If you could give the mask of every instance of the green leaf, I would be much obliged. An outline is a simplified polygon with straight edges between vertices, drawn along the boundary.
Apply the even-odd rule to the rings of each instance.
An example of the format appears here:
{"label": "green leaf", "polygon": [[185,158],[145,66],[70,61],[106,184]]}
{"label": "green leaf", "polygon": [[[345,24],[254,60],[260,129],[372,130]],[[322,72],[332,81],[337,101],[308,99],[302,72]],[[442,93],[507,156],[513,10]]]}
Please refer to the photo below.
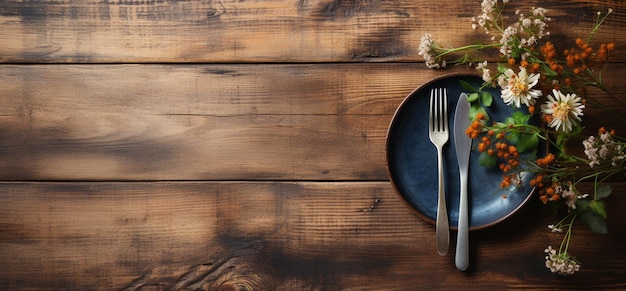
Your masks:
{"label": "green leaf", "polygon": [[516,145],[519,152],[524,152],[528,150],[533,150],[537,148],[538,144],[538,136],[535,134],[521,134],[519,140],[518,140]]}
{"label": "green leaf", "polygon": [[589,228],[589,229],[595,233],[603,234],[607,234],[607,226],[605,218],[604,218],[593,209],[593,207],[597,207],[599,206],[591,206],[592,202],[594,202],[587,199],[581,199],[576,201],[576,210],[579,214],[579,216],[583,221]]}
{"label": "green leaf", "polygon": [[603,218],[606,219],[607,217],[607,215],[604,202],[600,201],[592,200],[589,204],[589,208],[594,212],[599,215]]}
{"label": "green leaf", "polygon": [[473,92],[475,93],[470,93],[468,96],[468,97],[467,101],[471,103],[471,102],[475,102],[478,99],[479,95],[480,94]]}
{"label": "green leaf", "polygon": [[514,131],[507,135],[506,136],[507,141],[508,141],[512,144],[517,145],[520,140],[520,136],[521,136],[520,132]]}
{"label": "green leaf", "polygon": [[528,120],[530,119],[530,115],[525,114],[520,111],[516,111],[512,114],[512,118],[515,124],[527,124]]}
{"label": "green leaf", "polygon": [[466,81],[462,80],[460,80],[459,83],[462,88],[468,92],[478,92],[478,90],[471,85],[471,84]]}
{"label": "green leaf", "polygon": [[493,97],[490,93],[486,91],[482,91],[481,94],[481,100],[483,105],[487,107],[490,107],[492,103],[493,99]]}
{"label": "green leaf", "polygon": [[577,208],[579,212],[581,212],[587,208],[589,204],[589,200],[587,199],[580,199],[575,202]]}
{"label": "green leaf", "polygon": [[593,211],[587,210],[583,210],[579,216],[592,232],[600,234],[604,234],[608,233],[607,224],[605,219],[601,216]]}
{"label": "green leaf", "polygon": [[612,189],[611,189],[610,185],[603,184],[596,186],[595,199],[598,200],[608,197],[611,193]]}
{"label": "green leaf", "polygon": [[495,156],[491,156],[486,152],[482,152],[479,157],[479,164],[483,167],[490,168],[496,165],[497,161],[497,159]]}
{"label": "green leaf", "polygon": [[469,112],[469,116],[472,120],[476,119],[476,115],[479,113],[482,113],[485,117],[486,121],[490,119],[488,114],[484,108],[479,104],[478,103],[474,103],[470,108]]}
{"label": "green leaf", "polygon": [[500,73],[504,73],[507,69],[508,68],[501,63],[498,63],[498,65],[497,69]]}

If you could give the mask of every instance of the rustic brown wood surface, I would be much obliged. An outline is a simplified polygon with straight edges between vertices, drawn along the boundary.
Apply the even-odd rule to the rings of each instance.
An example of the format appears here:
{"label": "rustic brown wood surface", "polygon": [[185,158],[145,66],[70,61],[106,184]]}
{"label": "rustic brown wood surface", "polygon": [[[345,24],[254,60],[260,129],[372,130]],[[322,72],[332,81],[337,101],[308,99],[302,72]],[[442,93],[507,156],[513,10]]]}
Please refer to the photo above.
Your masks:
{"label": "rustic brown wood surface", "polygon": [[[78,0],[59,0],[27,1],[5,0],[0,9],[2,29],[0,36],[0,60],[8,62],[179,62],[317,62],[422,61],[417,54],[421,36],[427,31],[453,45],[459,45],[475,41],[481,34],[469,29],[471,17],[480,13],[480,0],[402,1],[359,0],[273,0],[251,1],[227,0]],[[597,11],[605,11],[611,7],[617,11],[598,36],[613,39],[620,48],[626,46],[626,32],[622,29],[626,22],[623,11],[626,6],[622,1],[588,0],[549,1],[530,0],[513,2],[509,5],[511,10],[536,6],[551,8],[553,38],[563,38],[563,33],[583,35],[589,31]],[[622,57],[626,57],[624,50],[617,52]]]}
{"label": "rustic brown wood surface", "polygon": [[[580,226],[575,229],[573,251],[583,262],[583,270],[569,278],[554,276],[543,266],[545,247],[561,241],[545,227],[556,220],[535,199],[504,223],[470,234],[471,266],[467,273],[455,270],[453,253],[440,257],[436,251],[433,226],[417,217],[397,196],[387,177],[385,150],[387,128],[398,105],[413,89],[442,74],[474,71],[459,68],[443,71],[427,70],[417,54],[421,34],[429,32],[455,46],[484,36],[470,28],[470,17],[480,13],[480,0],[408,1],[268,1],[62,0],[58,1],[1,1],[0,6],[0,287],[4,290],[395,290],[531,289],[626,289],[626,203],[622,197],[626,184],[623,176],[614,182],[613,194],[608,201],[608,235],[597,235]],[[566,37],[588,33],[598,11],[616,10],[595,37],[618,44],[604,78],[616,99],[592,92],[619,115],[626,116],[626,84],[621,80],[626,67],[626,3],[619,1],[513,1],[512,8],[548,7],[553,20],[549,28],[557,40],[574,41]],[[584,117],[590,133],[602,125],[622,131],[616,118],[590,108]]]}
{"label": "rustic brown wood surface", "polygon": [[[543,267],[543,248],[559,237],[542,230],[554,217],[541,215],[537,200],[502,225],[471,233],[472,268],[465,274],[456,270],[451,256],[439,257],[434,241],[434,227],[420,220],[401,203],[387,181],[377,182],[145,182],[29,182],[0,184],[1,253],[2,269],[1,285],[14,288],[71,289],[202,289],[216,290],[220,286],[235,286],[235,290],[370,289],[376,290],[437,289],[464,289],[471,284],[479,289],[520,288],[623,287],[626,251],[623,247],[626,240],[620,232],[626,229],[625,219],[610,219],[610,234],[599,237],[582,228],[576,230],[577,255],[585,258],[585,271],[566,279],[552,275]],[[626,205],[623,200],[614,199],[608,210],[617,218]]]}

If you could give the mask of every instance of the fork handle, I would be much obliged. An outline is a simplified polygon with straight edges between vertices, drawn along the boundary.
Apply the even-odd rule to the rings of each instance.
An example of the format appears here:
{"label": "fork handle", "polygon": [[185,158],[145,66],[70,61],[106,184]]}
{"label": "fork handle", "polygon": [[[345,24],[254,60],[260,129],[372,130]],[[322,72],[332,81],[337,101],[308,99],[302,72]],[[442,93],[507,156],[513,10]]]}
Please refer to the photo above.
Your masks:
{"label": "fork handle", "polygon": [[438,205],[436,223],[436,238],[437,248],[439,255],[443,255],[447,254],[448,249],[449,245],[449,223],[448,219],[446,203],[445,198],[444,183],[443,164],[443,159],[442,150],[440,147],[437,149],[438,153]]}

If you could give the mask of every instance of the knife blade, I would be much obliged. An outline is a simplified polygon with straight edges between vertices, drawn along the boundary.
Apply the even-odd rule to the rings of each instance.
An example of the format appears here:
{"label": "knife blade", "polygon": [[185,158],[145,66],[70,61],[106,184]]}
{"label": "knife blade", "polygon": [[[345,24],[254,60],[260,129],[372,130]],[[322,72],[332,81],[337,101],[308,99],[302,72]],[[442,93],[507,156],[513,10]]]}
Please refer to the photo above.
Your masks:
{"label": "knife blade", "polygon": [[471,150],[471,145],[472,141],[466,133],[467,128],[470,126],[469,111],[470,107],[465,93],[461,93],[458,100],[455,112],[454,127],[454,137],[457,160],[458,160],[460,184],[460,195],[459,212],[457,240],[455,258],[455,265],[460,271],[465,271],[469,265],[469,235],[468,184],[469,158]]}

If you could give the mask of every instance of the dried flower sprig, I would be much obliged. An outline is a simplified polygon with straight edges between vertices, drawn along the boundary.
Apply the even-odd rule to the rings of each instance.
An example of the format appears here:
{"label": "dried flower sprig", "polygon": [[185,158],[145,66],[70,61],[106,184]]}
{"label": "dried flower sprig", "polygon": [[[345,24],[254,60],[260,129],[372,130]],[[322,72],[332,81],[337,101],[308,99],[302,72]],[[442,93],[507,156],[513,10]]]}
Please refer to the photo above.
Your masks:
{"label": "dried flower sprig", "polygon": [[[481,166],[490,167],[497,166],[503,173],[501,188],[521,186],[523,173],[535,173],[529,184],[535,188],[540,200],[545,204],[558,203],[566,207],[567,215],[557,223],[549,226],[552,232],[564,234],[559,249],[547,246],[545,266],[554,273],[562,275],[571,275],[580,270],[581,264],[569,252],[574,222],[581,220],[595,233],[606,233],[606,212],[603,200],[611,194],[611,187],[605,183],[608,178],[616,174],[626,172],[626,139],[602,128],[598,131],[598,135],[589,137],[583,141],[585,158],[566,152],[568,141],[582,133],[584,109],[589,105],[608,110],[609,109],[586,95],[588,86],[598,88],[613,97],[603,83],[602,69],[615,49],[613,42],[592,44],[592,38],[613,10],[598,14],[594,25],[587,38],[578,38],[566,49],[559,51],[553,42],[543,40],[549,36],[547,9],[533,7],[528,14],[515,10],[515,20],[507,26],[505,8],[509,0],[482,0],[481,14],[472,18],[472,29],[484,29],[493,42],[456,47],[447,47],[437,43],[428,32],[422,38],[419,53],[429,68],[444,68],[448,65],[470,65],[481,71],[484,84],[479,88],[473,88],[466,82],[460,84],[469,92],[468,99],[471,105],[470,114],[473,121],[466,133],[474,139]],[[501,87],[502,101],[515,109],[512,115],[501,121],[491,120],[487,110],[494,98],[484,87]],[[478,58],[479,52],[496,49],[502,60],[494,65]],[[581,193],[578,189],[580,182],[592,181],[594,186],[593,194]],[[537,157],[540,142],[547,144],[550,150],[541,157]],[[626,121],[620,115],[616,116],[626,125]]]}

